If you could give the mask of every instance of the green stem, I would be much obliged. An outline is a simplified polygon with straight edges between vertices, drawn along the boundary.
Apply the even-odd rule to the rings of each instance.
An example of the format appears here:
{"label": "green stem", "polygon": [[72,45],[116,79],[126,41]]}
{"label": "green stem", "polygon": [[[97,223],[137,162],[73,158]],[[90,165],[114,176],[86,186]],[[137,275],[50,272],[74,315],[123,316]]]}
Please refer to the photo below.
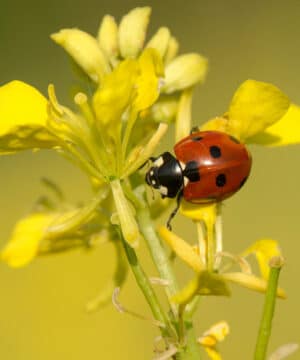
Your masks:
{"label": "green stem", "polygon": [[[168,285],[166,288],[166,292],[169,299],[176,293],[180,290],[179,289],[171,264],[164,248],[162,244],[153,227],[153,226],[149,210],[145,207],[141,207],[137,214],[137,219],[142,233],[145,239],[153,260],[155,264],[161,278],[168,281]],[[175,314],[177,313],[176,306],[172,305],[172,309]]]}
{"label": "green stem", "polygon": [[145,297],[150,307],[154,317],[157,321],[163,325],[161,328],[162,334],[165,336],[172,337],[174,336],[174,332],[167,316],[161,306],[148,278],[139,263],[134,249],[129,246],[126,241],[122,238],[123,244],[128,261],[137,283]]}
{"label": "green stem", "polygon": [[[179,320],[177,306],[173,304],[170,298],[179,291],[179,288],[170,262],[162,243],[154,230],[149,210],[145,207],[140,207],[137,216],[138,222],[142,233],[145,239],[154,262],[161,278],[168,280],[168,286],[166,290],[170,305],[173,311],[174,316],[179,322],[180,332],[184,336],[185,344],[175,356],[175,360],[201,360],[199,345],[196,340],[195,334],[192,322],[190,319],[183,318]],[[181,314],[182,318],[185,314]]]}
{"label": "green stem", "polygon": [[200,345],[197,343],[194,329],[193,324],[191,321],[186,320],[184,323],[185,327],[185,335],[186,345],[176,354],[175,359],[178,360],[199,360],[201,359],[200,350]]}
{"label": "green stem", "polygon": [[283,265],[283,259],[279,257],[273,257],[270,262],[270,272],[268,281],[268,285],[266,293],[264,307],[259,330],[255,351],[254,360],[265,360],[266,358],[267,349],[272,327],[272,322],[274,314],[276,298],[277,288],[280,271]]}

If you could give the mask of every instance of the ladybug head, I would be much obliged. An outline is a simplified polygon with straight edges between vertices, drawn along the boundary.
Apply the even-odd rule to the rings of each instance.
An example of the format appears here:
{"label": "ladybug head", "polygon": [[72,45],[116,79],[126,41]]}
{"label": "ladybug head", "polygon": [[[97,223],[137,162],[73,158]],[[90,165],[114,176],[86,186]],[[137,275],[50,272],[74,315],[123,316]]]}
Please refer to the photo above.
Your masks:
{"label": "ladybug head", "polygon": [[162,197],[167,197],[172,198],[176,197],[176,196],[183,185],[183,177],[182,170],[179,163],[173,155],[168,152],[166,152],[154,160],[153,165],[148,171],[145,178],[147,184],[160,192]]}

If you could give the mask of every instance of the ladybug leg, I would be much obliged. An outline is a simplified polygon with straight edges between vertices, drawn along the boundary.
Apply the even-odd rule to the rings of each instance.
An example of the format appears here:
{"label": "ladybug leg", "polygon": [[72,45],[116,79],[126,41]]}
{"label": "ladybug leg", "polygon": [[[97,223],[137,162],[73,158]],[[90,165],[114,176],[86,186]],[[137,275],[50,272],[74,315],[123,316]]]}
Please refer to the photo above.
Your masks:
{"label": "ladybug leg", "polygon": [[190,131],[190,135],[195,134],[193,133],[198,133],[199,131],[199,127],[197,126],[196,126],[192,127],[192,129]]}
{"label": "ladybug leg", "polygon": [[174,210],[173,210],[169,216],[168,220],[166,224],[167,229],[171,231],[172,231],[172,229],[171,222],[177,213],[179,209],[183,195],[183,189],[181,189],[178,194],[176,200],[176,206]]}
{"label": "ladybug leg", "polygon": [[158,158],[154,157],[149,157],[149,159],[144,162],[138,169],[139,170],[140,170],[147,164],[148,164],[149,161],[153,162]]}

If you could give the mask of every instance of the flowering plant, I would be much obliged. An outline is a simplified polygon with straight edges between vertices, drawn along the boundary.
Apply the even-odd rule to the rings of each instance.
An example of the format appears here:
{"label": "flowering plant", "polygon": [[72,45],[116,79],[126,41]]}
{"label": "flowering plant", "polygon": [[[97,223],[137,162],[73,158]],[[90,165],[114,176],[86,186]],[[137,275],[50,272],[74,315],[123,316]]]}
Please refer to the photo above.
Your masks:
{"label": "flowering plant", "polygon": [[[155,227],[154,222],[172,203],[169,199],[150,198],[144,179],[144,166],[152,155],[170,126],[175,126],[175,141],[187,136],[192,126],[191,107],[194,87],[204,82],[207,70],[207,59],[196,53],[177,55],[178,43],[167,27],[162,27],[146,42],[146,33],[151,11],[149,7],[135,8],[124,16],[118,25],[110,14],[103,18],[96,38],[78,29],[64,29],[52,35],[52,39],[66,50],[84,76],[85,82],[94,89],[90,97],[84,89],[74,96],[74,110],[62,105],[56,97],[54,85],[49,85],[47,98],[30,85],[20,81],[13,81],[0,87],[0,154],[6,154],[26,150],[52,149],[74,163],[86,173],[95,195],[86,205],[65,204],[60,189],[48,179],[44,181],[57,195],[55,201],[48,198],[28,215],[17,223],[9,241],[1,253],[2,260],[12,267],[25,266],[40,255],[62,252],[77,248],[92,248],[108,240],[116,247],[117,267],[114,275],[97,298],[88,304],[88,310],[95,310],[111,300],[120,312],[128,311],[136,316],[142,316],[124,308],[117,299],[118,292],[125,282],[128,268],[132,270],[137,284],[149,305],[153,315],[152,323],[160,329],[163,345],[156,355],[156,359],[200,359],[200,344],[211,359],[221,359],[217,344],[229,333],[228,323],[221,321],[197,338],[193,328],[193,316],[201,296],[228,296],[232,293],[228,285],[232,282],[267,295],[254,359],[265,359],[276,297],[286,298],[284,290],[277,286],[279,272],[284,262],[279,246],[274,239],[260,239],[239,255],[224,251],[222,241],[221,204],[196,205],[183,201],[179,211],[195,224],[198,236],[195,241],[186,233],[186,241],[162,225]],[[291,102],[283,92],[273,85],[248,79],[236,91],[226,113],[202,124],[199,130],[216,130],[230,134],[245,144],[258,144],[264,146],[283,146],[300,142],[300,108]],[[194,276],[183,288],[179,288],[173,265],[162,240],[171,248],[172,254],[185,262],[195,272]],[[138,248],[142,240],[147,243],[150,254],[160,277],[152,278],[145,272],[139,259]],[[153,287],[153,282],[164,286],[168,309],[164,307]],[[246,257],[253,253],[258,261],[260,275],[254,275]],[[230,270],[237,264],[240,271]]]}

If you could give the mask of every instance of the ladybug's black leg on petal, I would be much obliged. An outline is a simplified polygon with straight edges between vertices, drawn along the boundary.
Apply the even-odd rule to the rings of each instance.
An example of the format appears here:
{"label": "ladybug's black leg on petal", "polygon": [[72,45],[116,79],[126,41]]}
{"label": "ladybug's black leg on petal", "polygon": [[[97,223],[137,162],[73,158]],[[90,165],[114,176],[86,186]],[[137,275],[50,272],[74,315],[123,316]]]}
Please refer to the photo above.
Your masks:
{"label": "ladybug's black leg on petal", "polygon": [[154,161],[158,158],[155,157],[149,157],[148,160],[147,160],[137,169],[140,170],[147,164],[148,164],[149,161],[153,162]]}
{"label": "ladybug's black leg on petal", "polygon": [[171,222],[177,213],[179,209],[180,205],[183,195],[183,189],[181,189],[178,194],[176,200],[176,207],[171,213],[169,216],[168,220],[166,224],[167,229],[171,231],[172,231]]}

